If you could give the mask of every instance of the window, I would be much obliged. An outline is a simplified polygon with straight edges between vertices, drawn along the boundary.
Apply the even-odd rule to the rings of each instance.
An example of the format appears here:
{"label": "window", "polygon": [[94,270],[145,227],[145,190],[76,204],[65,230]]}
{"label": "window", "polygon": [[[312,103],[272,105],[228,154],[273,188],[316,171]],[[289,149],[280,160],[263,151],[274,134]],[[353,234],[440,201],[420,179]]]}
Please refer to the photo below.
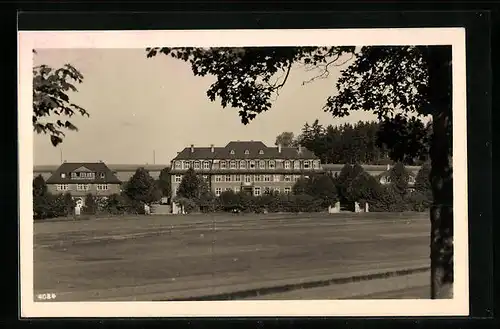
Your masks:
{"label": "window", "polygon": [[236,162],[235,161],[231,161],[230,164],[230,169],[236,169]]}
{"label": "window", "polygon": [[182,181],[182,175],[175,175],[175,182],[179,182],[178,183]]}
{"label": "window", "polygon": [[206,161],[205,161],[203,165],[203,168],[208,170],[209,168],[210,170],[210,162]]}
{"label": "window", "polygon": [[254,196],[260,196],[261,194],[261,188],[259,187],[254,187]]}
{"label": "window", "polygon": [[57,184],[56,187],[57,190],[60,191],[65,191],[69,189],[69,185],[67,184]]}
{"label": "window", "polygon": [[222,188],[218,187],[216,188],[215,189],[215,194],[216,196],[220,196],[222,192]]}
{"label": "window", "polygon": [[285,175],[284,177],[284,181],[287,182],[291,182],[291,176],[289,175]]}
{"label": "window", "polygon": [[286,194],[290,194],[291,190],[291,188],[289,187],[285,187],[284,190],[285,195]]}
{"label": "window", "polygon": [[318,160],[315,160],[313,163],[313,169],[319,169],[319,166],[320,164]]}
{"label": "window", "polygon": [[175,161],[175,169],[181,169],[181,165],[182,165],[181,161]]}
{"label": "window", "polygon": [[239,187],[235,187],[234,190],[235,193],[239,193],[240,192],[240,188]]}
{"label": "window", "polygon": [[255,169],[255,162],[256,161],[252,160],[250,162],[250,169]]}
{"label": "window", "polygon": [[286,169],[290,169],[290,161],[286,160],[288,161],[285,161],[284,168]]}
{"label": "window", "polygon": [[233,190],[229,187],[226,187],[225,190],[226,191],[230,191]]}
{"label": "window", "polygon": [[190,167],[190,162],[189,161],[185,161],[184,163],[184,167],[185,169],[189,169]]}
{"label": "window", "polygon": [[231,175],[225,175],[225,181],[227,182],[231,182]]}
{"label": "window", "polygon": [[204,175],[202,176],[205,181],[208,181],[209,177],[208,175]]}
{"label": "window", "polygon": [[105,178],[105,173],[103,172],[100,173],[100,178]]}
{"label": "window", "polygon": [[109,185],[107,184],[97,184],[96,187],[98,191],[105,191],[109,189]]}
{"label": "window", "polygon": [[222,169],[226,169],[226,162],[225,161],[221,161],[220,164],[220,168]]}
{"label": "window", "polygon": [[310,161],[306,160],[303,165],[304,169],[310,169]]}
{"label": "window", "polygon": [[221,182],[222,180],[222,176],[220,175],[216,175],[215,178],[216,183],[217,182]]}
{"label": "window", "polygon": [[269,175],[264,175],[264,182],[270,182],[271,180],[271,176]]}
{"label": "window", "polygon": [[246,161],[242,160],[241,162],[240,160],[240,167],[241,169],[245,169],[246,167]]}
{"label": "window", "polygon": [[280,193],[281,192],[279,187],[278,187],[274,189],[275,194],[276,193]]}
{"label": "window", "polygon": [[63,178],[67,177],[66,176],[66,174],[65,173],[61,173],[60,177]]}
{"label": "window", "polygon": [[265,161],[261,160],[260,162],[259,160],[259,169],[265,169]]}
{"label": "window", "polygon": [[274,175],[274,180],[273,178],[274,182],[279,182],[281,177],[279,176],[281,175]]}
{"label": "window", "polygon": [[80,191],[85,191],[90,189],[90,184],[77,184],[77,190]]}
{"label": "window", "polygon": [[244,180],[245,178],[245,183],[251,183],[251,176],[249,175],[245,175]]}
{"label": "window", "polygon": [[264,194],[270,194],[271,189],[269,187],[265,187],[264,190]]}
{"label": "window", "polygon": [[262,155],[264,154],[264,151],[263,150],[259,150],[259,154]]}
{"label": "window", "polygon": [[236,151],[232,150],[231,149],[230,154],[234,155],[236,153],[234,152]]}
{"label": "window", "polygon": [[294,169],[300,169],[300,162],[301,161],[298,160],[294,161]]}
{"label": "window", "polygon": [[80,172],[79,175],[80,178],[85,179],[90,179],[95,177],[95,174],[94,173],[86,172]]}
{"label": "window", "polygon": [[241,180],[241,176],[239,175],[235,175],[234,178],[235,183],[236,182],[240,182]]}
{"label": "window", "polygon": [[244,153],[246,155],[250,154],[249,153],[249,150],[245,150]]}
{"label": "window", "polygon": [[194,164],[194,169],[200,169],[200,165],[199,161],[196,161]]}
{"label": "window", "polygon": [[254,177],[254,181],[258,182],[262,181],[262,176],[260,175],[255,175]]}
{"label": "window", "polygon": [[293,176],[294,182],[296,182],[300,179],[300,175],[295,175]]}
{"label": "window", "polygon": [[275,169],[275,161],[269,161],[269,168],[271,169]]}

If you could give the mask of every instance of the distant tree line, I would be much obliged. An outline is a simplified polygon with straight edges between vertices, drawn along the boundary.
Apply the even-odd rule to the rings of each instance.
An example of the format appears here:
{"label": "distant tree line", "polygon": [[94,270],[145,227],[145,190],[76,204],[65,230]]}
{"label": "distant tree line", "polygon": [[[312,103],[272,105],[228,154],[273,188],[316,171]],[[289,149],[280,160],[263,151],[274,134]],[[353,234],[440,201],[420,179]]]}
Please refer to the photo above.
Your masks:
{"label": "distant tree line", "polygon": [[[411,120],[403,125],[405,129],[392,129],[388,126],[393,122],[359,122],[355,124],[346,124],[337,126],[329,125],[325,127],[316,120],[311,125],[306,122],[299,135],[295,137],[293,132],[284,132],[277,136],[275,144],[285,146],[296,146],[300,145],[307,148],[320,158],[323,163],[356,164],[385,164],[392,163],[391,152],[397,152],[407,154],[416,154],[416,156],[405,156],[400,160],[406,165],[419,165],[428,161],[429,147],[429,141],[432,127],[430,123],[424,124],[418,120]],[[409,134],[420,135],[419,141],[415,143],[408,143],[404,137]]]}

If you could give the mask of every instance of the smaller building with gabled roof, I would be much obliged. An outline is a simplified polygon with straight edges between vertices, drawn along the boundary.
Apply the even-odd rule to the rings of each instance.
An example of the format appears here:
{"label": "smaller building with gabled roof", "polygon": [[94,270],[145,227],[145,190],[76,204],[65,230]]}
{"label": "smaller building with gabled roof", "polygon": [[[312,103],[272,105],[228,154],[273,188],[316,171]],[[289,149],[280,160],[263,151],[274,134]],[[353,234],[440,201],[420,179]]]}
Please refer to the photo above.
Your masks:
{"label": "smaller building with gabled roof", "polygon": [[46,181],[48,191],[52,193],[65,193],[69,192],[74,197],[81,198],[88,194],[92,194],[98,196],[108,196],[112,194],[120,192],[121,181],[116,176],[108,167],[104,162],[63,162],[52,174]]}

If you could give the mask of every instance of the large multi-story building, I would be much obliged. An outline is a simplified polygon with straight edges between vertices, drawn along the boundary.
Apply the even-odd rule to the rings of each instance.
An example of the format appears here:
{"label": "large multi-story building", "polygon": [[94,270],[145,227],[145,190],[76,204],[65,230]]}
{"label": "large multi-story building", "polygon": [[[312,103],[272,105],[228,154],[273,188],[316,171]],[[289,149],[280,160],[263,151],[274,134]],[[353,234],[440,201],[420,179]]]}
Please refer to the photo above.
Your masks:
{"label": "large multi-story building", "polygon": [[189,168],[193,168],[196,173],[201,175],[207,182],[211,190],[218,196],[224,191],[228,190],[248,192],[256,196],[269,192],[290,193],[294,184],[302,175],[306,176],[313,173],[323,172],[320,159],[311,152],[303,147],[269,147],[260,141],[232,141],[223,147],[196,147],[192,145],[182,150],[171,162],[172,196],[175,196],[183,175]]}

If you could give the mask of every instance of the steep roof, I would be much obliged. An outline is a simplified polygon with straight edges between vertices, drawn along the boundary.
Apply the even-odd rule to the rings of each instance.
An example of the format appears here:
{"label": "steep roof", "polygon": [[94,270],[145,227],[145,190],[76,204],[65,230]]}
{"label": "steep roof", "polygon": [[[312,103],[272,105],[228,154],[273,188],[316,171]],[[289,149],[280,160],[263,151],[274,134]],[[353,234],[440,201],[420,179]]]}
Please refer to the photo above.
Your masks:
{"label": "steep roof", "polygon": [[[47,184],[61,184],[80,183],[84,184],[89,183],[116,184],[120,184],[121,182],[113,173],[103,162],[99,162],[91,163],[84,162],[72,163],[66,162],[60,165],[48,180],[47,178]],[[98,173],[94,179],[71,179],[71,173],[77,170],[88,171]],[[103,178],[100,177],[99,173],[105,173]],[[66,177],[60,177],[64,173]]]}
{"label": "steep roof", "polygon": [[314,153],[303,147],[301,147],[300,153],[298,147],[282,147],[280,153],[278,147],[267,147],[262,141],[231,141],[224,147],[214,147],[212,152],[212,147],[186,147],[172,160],[190,160],[213,159],[320,159],[314,155]]}

